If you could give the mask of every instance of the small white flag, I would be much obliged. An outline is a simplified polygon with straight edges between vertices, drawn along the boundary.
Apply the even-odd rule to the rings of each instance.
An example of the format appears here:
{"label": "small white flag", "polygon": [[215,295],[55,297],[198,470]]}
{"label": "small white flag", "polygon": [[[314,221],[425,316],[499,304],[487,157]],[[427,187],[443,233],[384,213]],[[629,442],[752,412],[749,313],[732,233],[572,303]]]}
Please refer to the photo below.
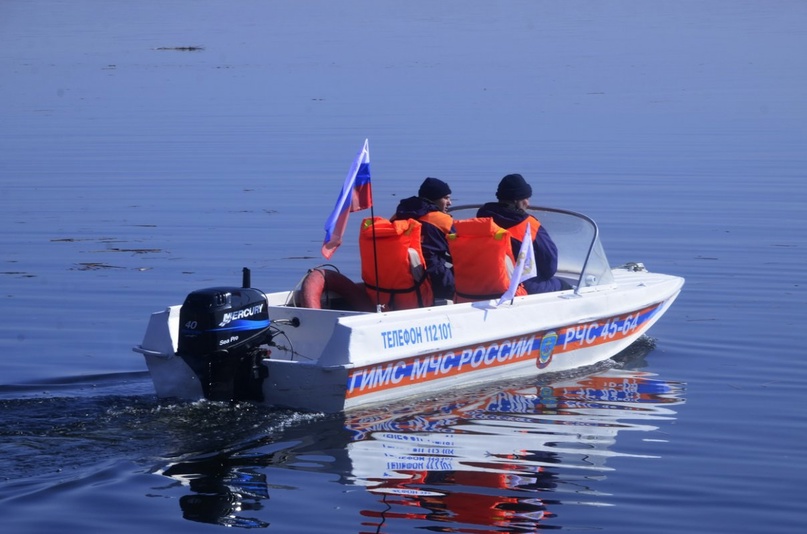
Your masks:
{"label": "small white flag", "polygon": [[522,240],[514,270],[511,276],[511,280],[509,288],[502,296],[496,305],[498,306],[509,300],[513,300],[519,284],[526,280],[537,276],[537,269],[533,245],[533,241],[529,221],[526,226],[525,233]]}

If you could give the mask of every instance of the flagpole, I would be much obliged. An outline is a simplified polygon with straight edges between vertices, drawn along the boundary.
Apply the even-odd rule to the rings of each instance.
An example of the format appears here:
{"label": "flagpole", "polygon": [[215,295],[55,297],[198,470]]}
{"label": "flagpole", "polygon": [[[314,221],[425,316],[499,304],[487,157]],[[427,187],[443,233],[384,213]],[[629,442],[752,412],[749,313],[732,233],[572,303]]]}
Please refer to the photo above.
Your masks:
{"label": "flagpole", "polygon": [[[372,201],[370,208],[371,212],[372,234],[373,252],[375,276],[376,308],[377,313],[381,311],[382,306],[380,303],[380,292],[379,271],[377,254],[376,231],[374,217],[374,209]],[[372,188],[371,190],[371,200],[372,198]]]}
{"label": "flagpole", "polygon": [[[380,292],[378,284],[379,270],[377,254],[377,243],[376,230],[374,222],[374,213],[372,189],[369,165],[370,164],[368,140],[366,138],[363,147],[357,156],[346,178],[334,210],[326,221],[326,238],[321,250],[324,257],[329,260],[341,242],[347,225],[347,217],[351,212],[371,208],[371,214],[374,266],[376,282],[376,300],[380,302]],[[362,166],[366,166],[357,188],[356,180],[362,170]],[[377,311],[381,311],[381,306],[377,304]]]}
{"label": "flagpole", "polygon": [[[374,260],[375,283],[376,301],[376,311],[381,312],[380,295],[379,270],[377,252],[377,245],[375,224],[373,191],[371,186],[370,191],[370,211],[372,227],[373,258]],[[369,148],[367,145],[367,140],[365,140],[365,147],[367,148],[368,160],[369,165]]]}
{"label": "flagpole", "polygon": [[529,222],[527,222],[516,259],[515,267],[511,275],[509,287],[499,300],[496,306],[503,304],[506,300],[507,295],[510,295],[511,307],[514,303],[514,300],[518,287],[523,281],[534,277],[537,275],[536,271],[533,244],[533,239]]}

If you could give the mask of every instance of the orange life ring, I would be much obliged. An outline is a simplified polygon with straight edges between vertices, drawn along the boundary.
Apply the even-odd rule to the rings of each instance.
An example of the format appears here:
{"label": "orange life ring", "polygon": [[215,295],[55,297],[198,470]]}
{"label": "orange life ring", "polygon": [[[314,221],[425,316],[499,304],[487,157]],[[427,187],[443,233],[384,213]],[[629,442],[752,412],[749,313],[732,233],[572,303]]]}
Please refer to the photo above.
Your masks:
{"label": "orange life ring", "polygon": [[300,307],[315,309],[322,309],[321,298],[327,292],[332,292],[341,296],[353,311],[375,311],[373,306],[363,287],[357,284],[337,271],[330,269],[311,269],[303,280],[300,291]]}

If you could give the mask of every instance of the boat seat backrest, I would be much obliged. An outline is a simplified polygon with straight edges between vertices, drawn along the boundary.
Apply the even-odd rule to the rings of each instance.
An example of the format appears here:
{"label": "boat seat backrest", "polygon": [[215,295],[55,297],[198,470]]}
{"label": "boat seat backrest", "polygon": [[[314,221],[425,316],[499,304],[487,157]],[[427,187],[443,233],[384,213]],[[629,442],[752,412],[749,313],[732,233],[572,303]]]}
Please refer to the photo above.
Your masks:
{"label": "boat seat backrest", "polygon": [[426,271],[422,256],[422,251],[413,248],[409,248],[408,251],[409,263],[410,271],[415,282],[421,282],[426,275]]}
{"label": "boat seat backrest", "polygon": [[505,267],[508,274],[511,278],[515,269],[515,265],[514,260],[512,256],[506,255],[505,258]]}

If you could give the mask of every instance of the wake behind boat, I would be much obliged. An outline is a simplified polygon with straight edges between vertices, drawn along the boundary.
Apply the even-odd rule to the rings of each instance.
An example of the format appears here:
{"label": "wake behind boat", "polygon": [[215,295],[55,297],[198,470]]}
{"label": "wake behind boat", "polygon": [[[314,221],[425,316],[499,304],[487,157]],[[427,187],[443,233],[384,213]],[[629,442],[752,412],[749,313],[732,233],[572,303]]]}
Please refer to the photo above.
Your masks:
{"label": "wake behind boat", "polygon": [[[664,314],[682,289],[684,278],[650,272],[639,262],[611,269],[600,241],[598,227],[590,218],[576,212],[550,208],[529,208],[551,234],[559,250],[558,274],[572,289],[517,297],[499,305],[495,299],[455,304],[449,300],[432,306],[392,311],[369,311],[364,302],[365,288],[332,270],[312,269],[304,282],[294,289],[266,294],[251,287],[249,271],[245,269],[241,287],[215,287],[192,292],[183,303],[152,314],[143,341],[133,349],[144,356],[158,396],[185,399],[252,400],[279,407],[332,413],[468,385],[586,367],[611,358],[636,341]],[[452,210],[455,219],[477,206],[464,206]]]}

